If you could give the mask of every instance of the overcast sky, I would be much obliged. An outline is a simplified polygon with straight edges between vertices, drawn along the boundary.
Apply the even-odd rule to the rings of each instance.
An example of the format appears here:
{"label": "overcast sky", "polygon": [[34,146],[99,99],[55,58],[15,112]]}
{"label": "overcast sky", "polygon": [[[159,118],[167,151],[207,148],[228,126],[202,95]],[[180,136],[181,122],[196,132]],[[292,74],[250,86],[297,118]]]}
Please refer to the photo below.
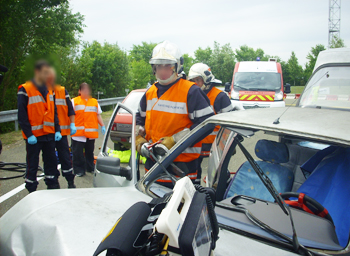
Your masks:
{"label": "overcast sky", "polygon": [[[215,40],[221,44],[230,43],[233,49],[245,44],[255,49],[261,47],[268,55],[279,55],[284,61],[290,57],[291,51],[295,51],[300,63],[304,65],[306,61],[306,56],[310,49],[317,44],[328,45],[328,28],[329,0],[215,0],[210,1],[204,0],[178,0],[174,1],[158,0],[130,0],[126,1],[112,0],[70,0],[71,6],[74,12],[79,12],[85,16],[85,29],[82,38],[85,42],[96,40],[102,43],[106,41],[110,43],[117,42],[120,47],[126,50],[130,50],[133,44],[139,44],[143,41],[150,42],[160,42],[164,40],[168,40],[177,44],[183,53],[188,53],[193,56],[193,52],[199,47],[213,46]],[[346,46],[350,47],[350,0],[342,0],[341,7],[341,36],[344,40]]]}

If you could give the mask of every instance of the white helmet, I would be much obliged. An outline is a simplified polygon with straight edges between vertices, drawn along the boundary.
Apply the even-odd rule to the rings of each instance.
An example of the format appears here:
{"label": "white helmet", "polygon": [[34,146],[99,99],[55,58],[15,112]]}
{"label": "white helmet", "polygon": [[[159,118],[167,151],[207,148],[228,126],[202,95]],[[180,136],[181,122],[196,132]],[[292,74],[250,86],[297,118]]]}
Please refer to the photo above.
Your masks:
{"label": "white helmet", "polygon": [[158,64],[174,64],[175,66],[176,73],[179,74],[182,72],[183,68],[182,69],[183,63],[183,58],[181,53],[178,47],[174,44],[166,40],[165,41],[157,45],[153,50],[152,57],[149,62],[151,65]]}
{"label": "white helmet", "polygon": [[203,63],[196,63],[190,68],[187,80],[191,80],[197,77],[202,77],[203,81],[204,81],[204,85],[202,88],[202,90],[208,89],[210,86],[213,81],[214,83],[215,77],[214,75],[213,75],[209,66]]}

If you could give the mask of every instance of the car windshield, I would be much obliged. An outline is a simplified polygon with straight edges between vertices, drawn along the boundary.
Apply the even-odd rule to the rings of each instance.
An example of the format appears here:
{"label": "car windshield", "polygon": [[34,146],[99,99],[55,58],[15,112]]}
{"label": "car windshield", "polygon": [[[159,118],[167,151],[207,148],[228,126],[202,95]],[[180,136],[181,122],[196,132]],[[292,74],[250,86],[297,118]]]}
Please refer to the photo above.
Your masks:
{"label": "car windshield", "polygon": [[309,81],[300,99],[299,106],[304,107],[317,107],[334,108],[341,109],[350,110],[350,66],[334,67],[325,67],[317,71],[312,77]]}
{"label": "car windshield", "polygon": [[[124,103],[123,104],[130,108],[132,110],[136,112],[138,108],[139,104],[140,101],[142,96],[143,96],[145,92],[137,91],[133,92],[131,92],[127,97]],[[127,114],[128,113],[126,110],[122,109],[121,110],[120,108],[119,113]]]}
{"label": "car windshield", "polygon": [[276,91],[281,89],[281,76],[279,73],[267,72],[237,72],[234,76],[234,88],[238,90],[257,90],[272,91]]}

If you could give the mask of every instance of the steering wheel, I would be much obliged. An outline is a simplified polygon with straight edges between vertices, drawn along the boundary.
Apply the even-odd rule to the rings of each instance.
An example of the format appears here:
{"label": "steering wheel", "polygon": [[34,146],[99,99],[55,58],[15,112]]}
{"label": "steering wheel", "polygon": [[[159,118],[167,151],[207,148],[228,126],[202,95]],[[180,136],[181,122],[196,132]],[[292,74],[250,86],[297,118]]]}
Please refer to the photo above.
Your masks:
{"label": "steering wheel", "polygon": [[[281,197],[285,200],[285,203],[294,208],[301,209],[311,214],[313,214],[324,218],[328,220],[334,225],[333,219],[332,218],[327,209],[325,208],[318,202],[314,199],[308,196],[303,193],[291,192],[284,192],[286,193],[281,193]],[[291,198],[297,198],[298,200],[296,201],[288,200]]]}

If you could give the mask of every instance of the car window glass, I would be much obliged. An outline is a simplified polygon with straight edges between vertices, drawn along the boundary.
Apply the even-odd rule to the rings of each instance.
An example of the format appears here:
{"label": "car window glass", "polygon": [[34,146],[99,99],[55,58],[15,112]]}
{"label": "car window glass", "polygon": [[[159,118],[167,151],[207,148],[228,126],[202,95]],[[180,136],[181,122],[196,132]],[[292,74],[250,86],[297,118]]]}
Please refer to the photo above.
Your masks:
{"label": "car window glass", "polygon": [[218,144],[217,150],[218,148],[218,153],[219,157],[221,157],[225,148],[227,141],[231,132],[229,129],[224,129],[221,134],[219,141],[218,139],[218,143],[217,146]]}
{"label": "car window glass", "polygon": [[281,76],[279,73],[269,72],[236,72],[234,76],[234,88],[238,90],[269,90],[273,91],[280,90],[281,86]]}
{"label": "car window glass", "polygon": [[[139,104],[141,99],[145,92],[141,92],[135,91],[137,92],[131,92],[127,97],[123,103],[125,105],[130,108],[134,111],[136,112],[138,109]],[[124,113],[122,114],[129,113],[126,110],[122,109],[118,111],[120,112],[118,113]]]}

